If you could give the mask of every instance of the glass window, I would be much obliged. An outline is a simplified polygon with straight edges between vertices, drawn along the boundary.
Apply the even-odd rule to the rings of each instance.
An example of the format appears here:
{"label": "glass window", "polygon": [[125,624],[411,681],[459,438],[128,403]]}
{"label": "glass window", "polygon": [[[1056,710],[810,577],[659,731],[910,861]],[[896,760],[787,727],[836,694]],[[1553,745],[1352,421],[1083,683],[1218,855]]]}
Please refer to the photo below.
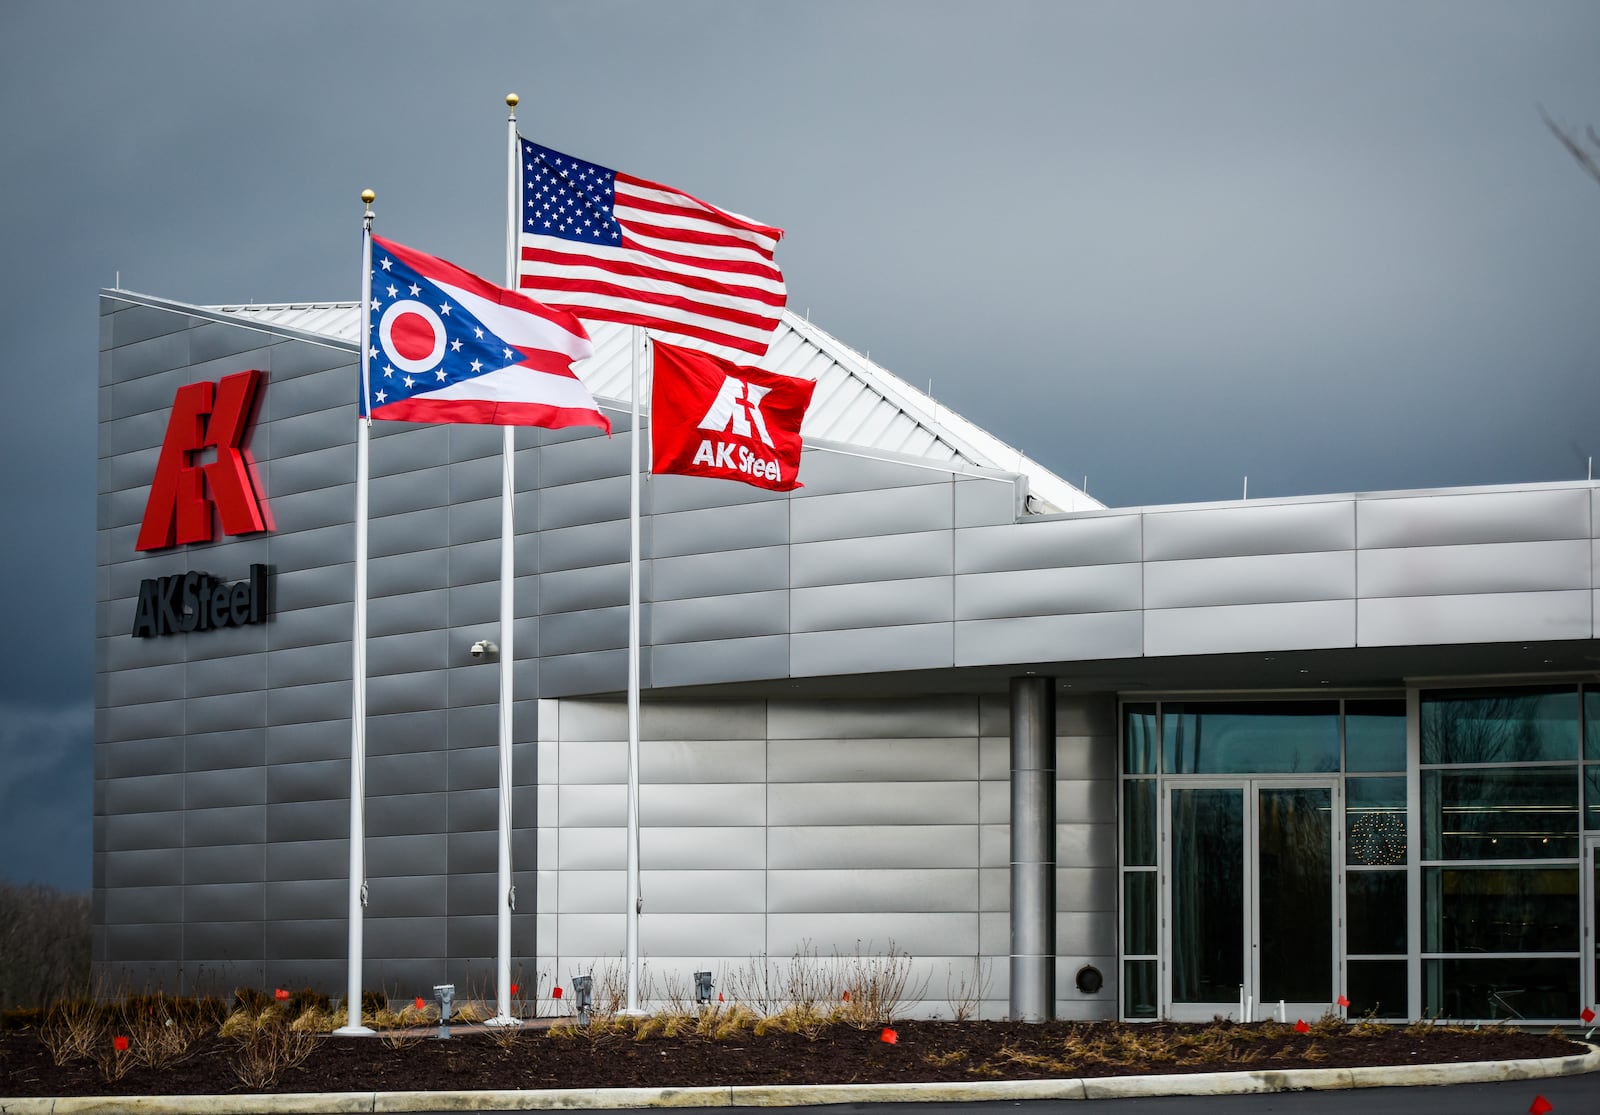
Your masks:
{"label": "glass window", "polygon": [[1313,773],[1339,770],[1338,703],[1330,701],[1292,702],[1263,702],[1173,703],[1162,706],[1162,739],[1164,770],[1169,773]]}
{"label": "glass window", "polygon": [[1352,777],[1346,779],[1346,852],[1348,864],[1371,866],[1401,866],[1407,862],[1407,787],[1405,777]]}
{"label": "glass window", "polygon": [[1351,960],[1347,966],[1347,997],[1350,1001],[1348,1012],[1350,1018],[1369,1017],[1380,1019],[1403,1019],[1409,1017],[1407,960]]}
{"label": "glass window", "polygon": [[1346,918],[1348,955],[1407,953],[1407,876],[1405,871],[1349,871],[1346,876],[1347,900]]}
{"label": "glass window", "polygon": [[1578,779],[1576,766],[1471,770],[1423,770],[1424,859],[1467,860],[1570,858],[1578,856]]}
{"label": "glass window", "polygon": [[1576,958],[1506,958],[1434,959],[1423,961],[1424,1016],[1452,1019],[1548,1019],[1571,1020],[1581,1009],[1579,1001],[1579,963]]}
{"label": "glass window", "polygon": [[1363,701],[1350,700],[1345,703],[1345,769],[1349,771],[1404,771],[1406,767],[1406,704],[1405,700]]}
{"label": "glass window", "polygon": [[1423,870],[1423,926],[1426,952],[1558,952],[1578,949],[1579,879],[1577,868],[1434,867]]}
{"label": "glass window", "polygon": [[1420,721],[1422,764],[1482,764],[1570,760],[1578,758],[1578,693],[1575,687],[1492,690],[1436,691],[1423,694]]}
{"label": "glass window", "polygon": [[1156,862],[1156,815],[1157,785],[1154,779],[1127,780],[1124,784],[1124,863],[1128,866],[1154,866]]}
{"label": "glass window", "polygon": [[1584,716],[1585,720],[1584,743],[1584,758],[1600,761],[1600,689],[1586,688],[1584,694]]}
{"label": "glass window", "polygon": [[1585,800],[1586,806],[1585,827],[1590,830],[1600,830],[1600,764],[1585,764]]}
{"label": "glass window", "polygon": [[1157,994],[1156,990],[1157,960],[1127,960],[1123,964],[1124,984],[1124,1009],[1128,1018],[1155,1018],[1157,1014]]}
{"label": "glass window", "polygon": [[1153,870],[1124,873],[1125,933],[1123,952],[1128,955],[1155,955],[1157,951],[1157,874]]}
{"label": "glass window", "polygon": [[1156,719],[1156,705],[1143,705],[1130,705],[1125,707],[1124,728],[1125,774],[1156,774],[1157,742]]}

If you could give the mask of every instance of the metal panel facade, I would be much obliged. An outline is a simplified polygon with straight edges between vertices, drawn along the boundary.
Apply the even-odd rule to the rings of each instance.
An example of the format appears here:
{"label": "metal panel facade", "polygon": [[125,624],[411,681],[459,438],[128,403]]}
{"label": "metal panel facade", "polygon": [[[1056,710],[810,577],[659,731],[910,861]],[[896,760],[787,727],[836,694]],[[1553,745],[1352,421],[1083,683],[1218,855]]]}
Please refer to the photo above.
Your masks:
{"label": "metal panel facade", "polygon": [[[1009,776],[1004,678],[1026,670],[1258,652],[1591,639],[1600,590],[1599,489],[1590,484],[1312,498],[1030,517],[1015,476],[838,446],[808,445],[801,490],[775,494],[690,476],[643,482],[642,553],[644,721],[644,944],[657,970],[888,945],[916,954],[924,1009],[940,1010],[950,979],[989,977],[984,1011],[1002,1014],[1007,997]],[[182,991],[199,971],[223,982],[340,986],[345,943],[354,514],[354,350],[233,323],[199,310],[103,295],[99,449],[95,874],[103,917],[96,962]],[[368,986],[421,987],[490,970],[494,945],[497,667],[467,654],[474,639],[499,640],[499,430],[380,424],[372,440],[368,673]],[[623,755],[628,613],[628,419],[613,413],[618,432],[517,432],[515,882],[514,954],[552,975],[615,958],[623,943]],[[1116,1013],[1115,692],[1059,703],[1057,825],[1058,1010],[1071,1017]],[[251,368],[268,376],[248,448],[273,523],[271,532],[140,554],[134,547],[175,391]],[[139,640],[130,635],[141,581],[193,570],[241,580],[254,562],[277,568],[275,614],[269,624]],[[795,684],[871,693],[876,675],[915,695],[800,701]],[[1103,992],[1083,997],[1072,979],[1089,962],[1106,974]],[[735,684],[738,695],[681,697],[675,687]]]}
{"label": "metal panel facade", "polygon": [[[1010,812],[1006,704],[972,696],[909,700],[676,702],[646,705],[641,744],[641,950],[654,977],[736,969],[755,960],[784,964],[800,952],[824,962],[895,949],[913,954],[914,1012],[947,1013],[960,981],[985,981],[984,1015],[1005,1014],[1009,943],[1006,823]],[[576,698],[542,701],[541,784],[555,792],[555,805],[540,814],[540,844],[561,849],[541,878],[554,931],[540,936],[540,971],[606,970],[620,947],[625,880],[626,717],[623,703]],[[1104,1017],[1115,1012],[1115,860],[1063,860],[1058,864],[1058,936],[1065,973],[1058,979],[1058,1009],[1064,1017]],[[1064,849],[1115,847],[1115,701],[1100,697],[1060,702],[1057,787],[1059,841]],[[1072,984],[1077,968],[1090,962],[1107,975],[1107,987],[1088,997]]]}

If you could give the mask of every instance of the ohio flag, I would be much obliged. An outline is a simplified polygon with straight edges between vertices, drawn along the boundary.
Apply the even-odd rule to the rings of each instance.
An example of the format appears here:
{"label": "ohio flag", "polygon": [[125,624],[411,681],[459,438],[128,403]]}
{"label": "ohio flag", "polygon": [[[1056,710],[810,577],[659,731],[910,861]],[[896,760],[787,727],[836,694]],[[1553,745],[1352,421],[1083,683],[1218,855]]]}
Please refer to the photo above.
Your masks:
{"label": "ohio flag", "polygon": [[372,289],[368,342],[370,397],[361,400],[362,413],[377,419],[550,427],[595,426],[610,432],[610,423],[571,368],[573,363],[592,355],[592,343],[582,324],[569,312],[544,306],[524,294],[494,285],[451,263],[374,235],[372,239]]}

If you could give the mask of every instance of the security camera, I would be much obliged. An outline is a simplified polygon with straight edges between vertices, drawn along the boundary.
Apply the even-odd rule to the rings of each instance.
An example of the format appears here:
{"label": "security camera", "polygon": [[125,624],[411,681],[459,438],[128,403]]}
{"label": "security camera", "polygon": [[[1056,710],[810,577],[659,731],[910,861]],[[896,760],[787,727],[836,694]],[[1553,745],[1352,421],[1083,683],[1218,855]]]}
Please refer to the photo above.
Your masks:
{"label": "security camera", "polygon": [[488,640],[478,640],[471,645],[470,652],[474,658],[479,658],[487,654],[491,656],[497,654],[498,650],[497,646],[492,642]]}

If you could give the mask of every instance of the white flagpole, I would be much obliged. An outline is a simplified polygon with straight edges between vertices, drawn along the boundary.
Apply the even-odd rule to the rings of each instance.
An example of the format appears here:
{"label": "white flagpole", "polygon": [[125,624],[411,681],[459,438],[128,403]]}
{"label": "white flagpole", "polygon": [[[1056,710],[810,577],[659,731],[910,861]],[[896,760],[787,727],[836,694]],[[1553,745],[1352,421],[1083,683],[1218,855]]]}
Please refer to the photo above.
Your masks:
{"label": "white flagpole", "polygon": [[644,903],[640,887],[639,804],[640,697],[640,575],[641,555],[640,532],[640,457],[641,445],[640,368],[645,331],[635,325],[631,331],[632,422],[630,444],[630,540],[629,609],[627,813],[627,917],[626,922],[627,1012],[639,1013],[639,918]]}
{"label": "white flagpole", "polygon": [[356,502],[355,513],[355,559],[350,787],[347,1024],[334,1032],[341,1035],[368,1034],[373,1032],[362,1024],[363,917],[367,898],[364,850],[364,769],[365,761],[368,499],[370,410],[371,229],[374,216],[371,207],[376,193],[366,189],[361,195],[365,208],[363,221],[361,306],[359,326],[362,412],[358,417]]}
{"label": "white flagpole", "polygon": [[[504,425],[502,449],[503,472],[500,571],[499,725],[498,738],[499,780],[498,826],[496,1014],[488,1024],[505,1026],[522,1024],[511,1013],[511,917],[515,899],[511,868],[513,767],[514,583],[515,426]],[[515,108],[520,98],[515,94],[508,94],[508,165],[505,250],[506,254],[506,287],[516,289],[519,222],[520,165]]]}

